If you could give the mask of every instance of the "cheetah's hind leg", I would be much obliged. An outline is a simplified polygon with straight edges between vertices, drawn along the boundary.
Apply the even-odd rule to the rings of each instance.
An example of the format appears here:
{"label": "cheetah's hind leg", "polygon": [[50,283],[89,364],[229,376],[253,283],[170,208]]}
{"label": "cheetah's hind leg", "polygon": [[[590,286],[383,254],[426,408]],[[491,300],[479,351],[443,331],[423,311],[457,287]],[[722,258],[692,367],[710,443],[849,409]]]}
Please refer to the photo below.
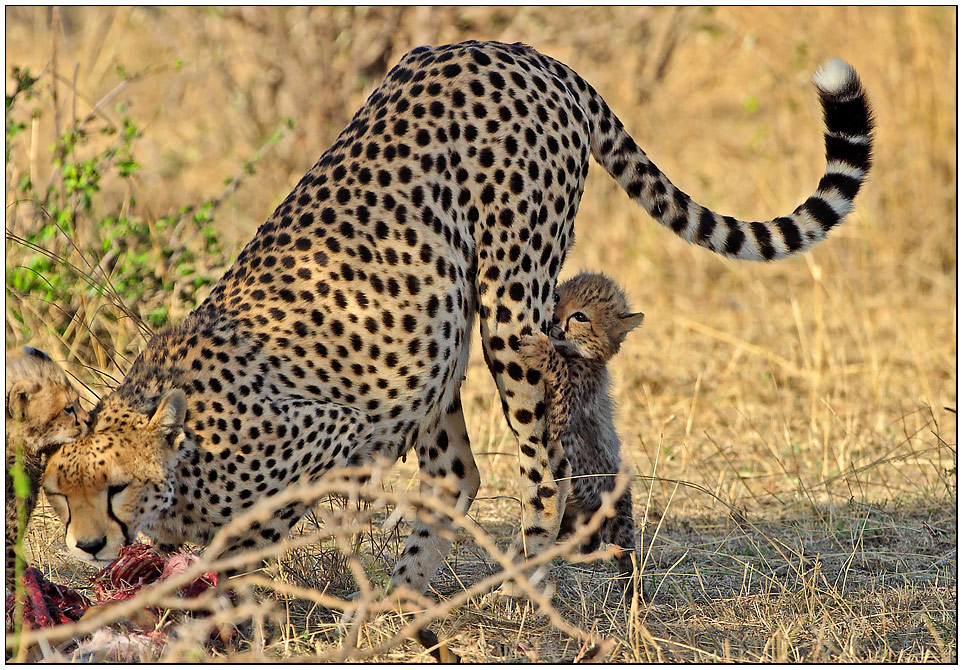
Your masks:
{"label": "cheetah's hind leg", "polygon": [[[480,484],[480,478],[470,447],[460,396],[457,396],[433,430],[424,435],[417,448],[421,472],[429,481],[422,480],[421,491],[426,494],[438,493],[460,512],[466,512],[474,499]],[[416,520],[391,579],[392,587],[404,585],[422,594],[450,550],[454,535],[452,520],[441,516],[432,525],[420,519]],[[430,479],[441,479],[452,475],[457,481],[457,490],[431,484]]]}

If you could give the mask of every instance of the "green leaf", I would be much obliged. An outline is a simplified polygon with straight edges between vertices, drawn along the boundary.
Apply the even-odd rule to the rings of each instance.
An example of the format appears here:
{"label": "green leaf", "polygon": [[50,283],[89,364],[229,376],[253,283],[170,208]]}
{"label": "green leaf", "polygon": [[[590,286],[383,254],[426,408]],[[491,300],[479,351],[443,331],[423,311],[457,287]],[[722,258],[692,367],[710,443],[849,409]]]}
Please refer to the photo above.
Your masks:
{"label": "green leaf", "polygon": [[121,177],[128,177],[130,176],[139,170],[140,166],[136,161],[130,160],[117,162],[117,166]]}
{"label": "green leaf", "polygon": [[166,305],[161,305],[151,310],[147,315],[147,320],[153,327],[158,328],[162,327],[166,323],[168,316],[168,309]]}

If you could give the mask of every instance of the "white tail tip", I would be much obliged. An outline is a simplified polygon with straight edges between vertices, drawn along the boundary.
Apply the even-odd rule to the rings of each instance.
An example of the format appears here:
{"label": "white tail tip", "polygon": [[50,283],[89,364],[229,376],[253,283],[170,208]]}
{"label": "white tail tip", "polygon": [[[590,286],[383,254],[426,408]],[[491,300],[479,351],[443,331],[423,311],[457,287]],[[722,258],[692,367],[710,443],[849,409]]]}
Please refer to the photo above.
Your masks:
{"label": "white tail tip", "polygon": [[813,77],[813,82],[822,94],[835,98],[849,97],[859,91],[859,80],[855,68],[839,58],[833,58],[818,68]]}

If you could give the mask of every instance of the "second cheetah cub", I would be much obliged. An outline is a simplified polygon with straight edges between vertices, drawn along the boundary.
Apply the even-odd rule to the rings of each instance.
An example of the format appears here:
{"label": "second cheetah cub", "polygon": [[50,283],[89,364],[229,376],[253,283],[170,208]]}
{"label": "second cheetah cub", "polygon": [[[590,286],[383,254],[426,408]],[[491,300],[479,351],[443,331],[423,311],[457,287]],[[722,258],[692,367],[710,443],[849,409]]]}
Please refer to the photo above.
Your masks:
{"label": "second cheetah cub", "polygon": [[18,526],[18,515],[12,470],[17,459],[17,451],[22,450],[22,467],[30,487],[23,502],[28,520],[34,509],[47,457],[52,450],[87,433],[87,413],[80,407],[78,394],[68,379],[62,368],[45,353],[32,347],[24,346],[22,355],[15,354],[6,356],[5,482],[6,492],[5,543],[5,589],[10,593],[14,585],[15,555]]}
{"label": "second cheetah cub", "polygon": [[[609,378],[606,365],[618,352],[628,332],[642,324],[644,314],[631,312],[624,293],[613,280],[602,274],[582,273],[558,286],[551,336],[540,333],[522,338],[520,353],[527,364],[541,371],[545,385],[547,443],[560,445],[571,466],[572,483],[561,523],[559,538],[570,534],[576,526],[587,521],[601,506],[601,494],[615,489],[615,476],[621,468],[620,442],[615,428]],[[583,553],[595,551],[602,540],[622,548],[618,560],[621,579],[631,580],[633,574],[632,557],[637,551],[630,486],[616,502],[615,516],[605,519],[600,529],[580,548]],[[625,594],[630,600],[633,590],[626,585]]]}

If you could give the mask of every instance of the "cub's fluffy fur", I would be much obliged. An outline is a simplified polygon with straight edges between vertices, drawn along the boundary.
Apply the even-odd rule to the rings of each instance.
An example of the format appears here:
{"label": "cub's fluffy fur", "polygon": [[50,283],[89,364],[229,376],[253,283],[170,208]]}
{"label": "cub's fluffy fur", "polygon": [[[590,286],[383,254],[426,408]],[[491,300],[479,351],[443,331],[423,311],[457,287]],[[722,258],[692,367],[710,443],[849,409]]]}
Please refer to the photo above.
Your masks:
{"label": "cub's fluffy fur", "polygon": [[23,354],[6,354],[6,402],[5,460],[6,511],[5,526],[6,590],[12,590],[15,571],[15,547],[18,527],[16,498],[11,470],[15,463],[17,449],[21,447],[23,468],[30,485],[30,491],[24,502],[28,519],[34,509],[47,455],[58,445],[71,441],[86,433],[87,414],[80,408],[78,395],[63,370],[42,351],[29,347],[23,347]]}
{"label": "cub's fluffy fur", "polygon": [[[643,314],[631,312],[624,293],[611,279],[601,274],[583,273],[558,286],[551,338],[540,333],[522,340],[521,354],[524,360],[542,373],[546,389],[547,421],[546,431],[550,447],[560,445],[571,467],[572,484],[560,528],[560,537],[570,533],[600,508],[602,492],[614,490],[615,476],[621,468],[620,444],[614,422],[607,363],[618,352],[627,333],[642,324]],[[615,516],[606,519],[600,529],[581,547],[584,554],[593,551],[604,541],[620,547],[619,563],[621,577],[629,578],[633,573],[631,556],[638,550],[632,511],[631,492],[628,487],[617,502]]]}

